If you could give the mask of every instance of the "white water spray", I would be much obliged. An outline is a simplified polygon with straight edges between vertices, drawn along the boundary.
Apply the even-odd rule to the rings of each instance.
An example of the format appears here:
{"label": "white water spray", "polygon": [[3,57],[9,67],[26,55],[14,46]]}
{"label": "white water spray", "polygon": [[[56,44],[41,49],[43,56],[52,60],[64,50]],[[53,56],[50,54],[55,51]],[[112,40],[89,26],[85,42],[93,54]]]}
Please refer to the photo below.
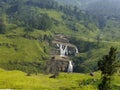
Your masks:
{"label": "white water spray", "polygon": [[65,55],[68,55],[67,44],[64,48],[64,45],[60,44],[57,44],[57,48],[58,46],[60,51],[60,56],[63,57],[65,57]]}
{"label": "white water spray", "polygon": [[68,57],[69,52],[68,54],[68,50],[67,48],[65,53]]}
{"label": "white water spray", "polygon": [[67,46],[66,45],[64,49],[62,44],[60,44],[60,55],[61,57],[65,57],[65,54],[67,50]]}
{"label": "white water spray", "polygon": [[72,61],[69,61],[68,68],[68,72],[73,72],[73,68]]}
{"label": "white water spray", "polygon": [[78,52],[79,54],[77,47],[75,49],[77,54]]}
{"label": "white water spray", "polygon": [[[56,44],[57,48],[58,46],[60,51],[60,56],[63,57],[70,55],[69,54],[68,46],[66,45],[60,44]],[[77,47],[75,47],[75,53],[79,53]]]}
{"label": "white water spray", "polygon": [[57,45],[58,48],[59,46],[59,44],[55,44]]}

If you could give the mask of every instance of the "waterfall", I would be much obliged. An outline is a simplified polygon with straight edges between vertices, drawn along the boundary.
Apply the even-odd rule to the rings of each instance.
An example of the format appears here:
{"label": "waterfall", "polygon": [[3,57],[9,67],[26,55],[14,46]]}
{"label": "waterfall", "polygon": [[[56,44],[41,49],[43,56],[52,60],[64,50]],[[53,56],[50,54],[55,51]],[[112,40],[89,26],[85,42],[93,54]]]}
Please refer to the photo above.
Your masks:
{"label": "waterfall", "polygon": [[64,48],[64,45],[60,44],[57,44],[57,48],[58,46],[60,50],[60,55],[61,57],[65,57],[65,55],[68,55],[67,44]]}
{"label": "waterfall", "polygon": [[73,68],[72,61],[69,61],[68,68],[68,72],[73,72]]}
{"label": "waterfall", "polygon": [[57,45],[58,48],[59,46],[59,44],[55,44]]}
{"label": "waterfall", "polygon": [[[58,46],[60,51],[60,56],[63,57],[70,55],[69,54],[68,46],[66,45],[60,44],[56,44],[57,48]],[[75,48],[75,53],[79,53],[77,47],[73,47]]]}
{"label": "waterfall", "polygon": [[67,50],[67,46],[66,45],[64,49],[62,44],[60,44],[60,55],[61,57],[65,57],[65,54]]}
{"label": "waterfall", "polygon": [[78,52],[79,54],[77,47],[75,49],[77,54]]}
{"label": "waterfall", "polygon": [[68,56],[69,53],[68,50],[67,48],[65,54]]}

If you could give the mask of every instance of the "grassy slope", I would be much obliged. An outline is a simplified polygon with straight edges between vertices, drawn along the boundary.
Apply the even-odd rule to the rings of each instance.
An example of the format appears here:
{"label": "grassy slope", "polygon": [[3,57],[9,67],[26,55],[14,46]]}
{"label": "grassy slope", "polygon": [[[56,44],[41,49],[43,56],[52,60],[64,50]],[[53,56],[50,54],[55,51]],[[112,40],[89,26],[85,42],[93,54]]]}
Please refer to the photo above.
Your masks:
{"label": "grassy slope", "polygon": [[[32,66],[36,67],[37,67],[36,64],[41,64],[39,63],[43,64],[46,59],[48,58],[48,54],[44,51],[44,46],[47,50],[49,48],[44,41],[33,39],[25,38],[22,36],[26,33],[22,31],[25,29],[23,28],[19,28],[19,27],[15,29],[10,32],[9,32],[6,34],[0,35],[0,66],[1,68],[10,69],[17,69],[25,71],[27,70],[24,68],[32,68],[32,69],[34,68]],[[51,34],[50,32],[46,32],[38,30],[34,30],[36,31],[29,33],[29,37],[30,36],[37,38],[43,39],[44,34],[45,35],[50,36]],[[31,67],[28,66],[31,65],[32,65]],[[42,66],[41,67],[42,69]]]}
{"label": "grassy slope", "polygon": [[[2,69],[0,69],[0,88],[6,89],[4,88],[20,89],[25,89],[38,90],[42,89],[40,90],[98,90],[96,89],[97,87],[98,81],[93,83],[90,81],[89,83],[89,79],[90,80],[94,78],[92,77],[88,74],[82,74],[74,73],[70,74],[64,73],[60,73],[60,75],[55,79],[49,78],[50,75],[46,75],[40,74],[36,76],[37,75],[26,76],[26,73],[24,73],[20,71],[6,71]],[[118,85],[119,87],[120,85],[120,78],[119,76],[115,76],[114,84]],[[96,72],[94,77],[97,81],[100,77],[100,73]],[[90,84],[79,84],[82,82],[88,83],[87,82]]]}
{"label": "grassy slope", "polygon": [[[62,90],[67,90],[71,89],[76,90],[92,90],[97,87],[93,85],[91,85],[83,86],[79,87],[79,81],[82,81],[91,78],[89,75],[79,74],[69,74],[61,73],[59,77],[56,79],[48,79],[49,75],[44,75],[40,74],[37,76],[33,75],[29,77],[25,73],[18,71],[5,71],[1,69],[0,72],[0,88],[22,88],[27,89],[25,88],[32,89],[40,89],[57,90],[61,89]],[[42,60],[43,55],[45,55],[45,52],[44,54],[43,49],[44,43],[42,43],[37,40],[32,40],[26,39],[20,36],[24,33],[21,28],[18,27],[17,30],[12,30],[16,33],[10,33],[8,34],[16,37],[12,38],[6,38],[5,35],[0,35],[0,43],[4,43],[13,44],[17,45],[17,52],[14,47],[10,46],[10,48],[9,48],[5,46],[0,46],[0,63],[11,61],[23,61],[32,62],[37,61],[35,62]],[[90,40],[94,41],[93,38],[97,37],[95,36],[99,33],[98,29],[96,32],[89,31],[86,31],[86,29],[83,25],[79,24],[79,26],[77,23],[77,27],[79,28],[78,32],[77,32],[70,30],[69,29],[65,24],[62,19],[62,15],[64,15],[63,13],[52,10],[51,11],[47,10],[41,10],[41,12],[46,13],[51,17],[58,21],[60,23],[56,26],[54,25],[51,30],[52,32],[68,34],[69,35],[76,36],[81,39],[86,40],[90,37]],[[91,50],[91,54],[88,61],[84,62],[88,64],[96,61],[96,59],[99,59],[99,56],[103,54],[103,52],[106,53],[108,48],[113,45],[114,47],[114,45],[118,47],[120,44],[119,42],[112,42],[104,41],[103,49],[99,49]],[[46,32],[38,31],[34,32],[31,34],[36,37],[43,36],[43,34],[46,34]],[[115,84],[120,86],[120,79],[117,75],[116,77]],[[99,74],[97,74],[96,77],[97,79],[99,76]],[[13,26],[8,25],[11,27],[7,27],[8,29]],[[87,54],[86,52],[85,54]]]}
{"label": "grassy slope", "polygon": [[[76,23],[76,27],[78,28],[78,31],[73,31],[68,28],[65,23],[63,19],[62,20],[62,16],[65,16],[65,14],[57,11],[52,10],[48,10],[44,9],[39,12],[46,13],[52,18],[53,18],[59,22],[60,23],[56,26],[52,26],[54,27],[50,30],[53,32],[59,33],[66,34],[73,37],[76,37],[81,40],[89,42],[88,41],[88,40],[92,43],[96,43],[98,42],[94,39],[100,34],[100,30],[96,27],[90,23],[89,24],[90,30],[87,29],[89,28],[86,28],[82,23],[81,25],[81,21]],[[90,65],[91,66],[97,65],[97,62],[101,57],[109,52],[109,48],[112,46],[116,47],[118,50],[119,53],[120,51],[120,46],[119,48],[120,43],[118,39],[117,42],[110,40],[112,41],[104,41],[108,38],[111,38],[112,35],[108,36],[107,34],[112,34],[110,29],[109,31],[105,32],[103,32],[103,36],[101,41],[100,39],[100,48],[96,49],[91,49],[87,52],[84,52],[85,56],[83,56],[81,57],[86,58],[86,61],[84,63],[88,69]],[[118,28],[115,32],[119,32]],[[112,30],[114,26],[115,28],[115,25],[113,25]],[[81,56],[81,51],[80,50],[80,54]],[[109,25],[112,23],[108,24],[110,23],[107,24]]]}
{"label": "grassy slope", "polygon": [[1,77],[0,80],[1,81],[0,88],[15,88],[19,89],[17,88],[30,89],[41,89],[45,90],[43,89],[54,90],[59,90],[60,88],[64,90],[64,89],[68,89],[68,90],[73,88],[77,90],[77,89],[79,90],[83,90],[83,89],[84,88],[84,90],[87,90],[89,89],[87,88],[92,88],[90,89],[89,90],[91,90],[93,87],[91,86],[85,87],[79,87],[79,83],[78,82],[83,80],[84,79],[90,78],[90,76],[82,74],[69,74],[61,73],[59,77],[56,79],[51,79],[50,80],[49,75],[44,75],[40,74],[37,76],[34,75],[30,76],[26,76],[26,74],[22,72],[16,71],[8,71],[0,70],[0,74],[1,72],[0,77]]}
{"label": "grassy slope", "polygon": [[[4,45],[0,46],[0,62],[14,60],[12,61],[20,59],[18,60],[22,61],[20,60],[27,61],[33,61],[37,59],[38,61],[38,59],[42,60],[42,58],[41,58],[43,54],[45,55],[44,51],[43,53],[43,48],[44,44],[43,46],[44,43],[42,43],[36,40],[31,40],[21,37],[25,32],[23,32],[23,28],[18,27],[12,24],[10,24],[6,22],[8,20],[4,19],[4,21],[6,25],[7,30],[10,30],[10,32],[6,32],[9,34],[2,35],[1,33],[0,38],[0,43],[16,44],[14,45],[16,45],[18,50],[16,51],[15,52],[15,48],[11,46],[10,48],[9,48],[5,46]],[[46,13],[52,18],[58,21],[59,23],[56,27],[56,25],[53,26],[51,30],[52,32],[61,33],[72,35],[76,35],[76,32],[73,31],[68,29],[68,28],[65,24],[62,18],[62,17],[64,14],[60,12],[54,10],[38,9],[42,13]],[[40,36],[42,38],[44,34],[48,34],[45,32],[41,31],[38,31],[30,33],[35,37],[39,37]],[[79,34],[83,36],[85,35],[80,34],[81,33],[80,29],[79,32],[77,34],[79,37]],[[8,38],[5,36],[12,36],[12,38]],[[3,15],[5,19],[5,17],[7,16]],[[85,28],[82,26],[81,26],[81,27]],[[79,26],[80,28],[80,25]]]}
{"label": "grassy slope", "polygon": [[[0,35],[0,43],[4,43],[13,44],[17,45],[17,50],[16,52],[14,47],[7,48],[9,47],[4,46],[0,46],[0,62],[13,61],[26,61],[28,62],[39,61],[43,59],[41,58],[47,55],[43,52],[43,46],[45,46],[44,43],[42,43],[37,40],[31,40],[21,37],[25,32],[23,32],[23,28],[17,27],[16,29],[16,26],[12,24],[8,24],[6,19],[3,20],[6,22],[7,28],[12,30],[12,32],[8,32],[7,36],[13,36],[13,38],[5,38],[6,34],[4,35]],[[99,29],[91,25],[90,26],[92,27],[91,30],[89,30],[83,25],[80,22],[76,23],[76,27],[78,28],[78,31],[73,31],[68,28],[65,23],[63,19],[62,20],[62,16],[66,15],[64,13],[53,10],[41,9],[37,8],[40,13],[46,13],[52,18],[58,22],[58,25],[53,25],[53,26],[50,31],[57,33],[61,33],[66,34],[70,36],[77,37],[78,39],[82,39],[84,41],[89,41],[97,43],[97,41],[93,39],[99,34]],[[89,60],[85,62],[86,64],[95,62],[103,55],[107,52],[107,48],[109,51],[109,48],[107,47],[115,46],[119,48],[118,46],[120,45],[119,42],[103,41],[101,39],[100,43],[104,44],[98,49],[94,49],[87,52],[85,52],[86,56],[89,57]],[[50,34],[39,30],[36,31],[31,33],[32,36],[37,37],[43,38],[43,35],[46,34]],[[3,15],[4,17],[5,19],[5,15]],[[88,53],[89,56],[87,56]],[[90,55],[89,53],[90,51]]]}
{"label": "grassy slope", "polygon": [[[44,51],[43,47],[47,47],[48,48],[45,42],[43,41],[32,39],[25,38],[22,36],[26,33],[22,30],[24,30],[24,28],[16,26],[15,24],[11,24],[7,22],[6,14],[2,14],[1,17],[3,19],[6,26],[6,28],[7,34],[0,34],[0,65],[1,67],[2,63],[6,64],[10,61],[11,62],[17,61],[18,62],[39,62],[47,57],[48,57],[46,53]],[[33,31],[35,32],[29,32],[29,35],[33,37],[43,39],[44,35],[51,36],[51,33],[49,31],[47,32],[42,31],[38,30]]]}
{"label": "grassy slope", "polygon": [[[22,59],[23,54],[26,58],[26,61],[29,56],[29,59],[27,60],[32,61],[33,57],[35,60],[35,56],[37,59],[37,57],[41,59],[39,60],[42,60],[41,56],[43,55],[41,54],[45,54],[42,48],[44,45],[44,43],[42,42],[37,41],[39,40],[31,40],[18,36],[18,35],[12,38],[8,38],[3,35],[0,35],[0,43],[3,44],[3,43],[10,44],[10,47],[8,47],[5,45],[1,45],[0,48],[0,61],[4,60],[8,61],[6,60],[13,60],[20,59],[20,56]],[[16,45],[16,47],[15,47],[11,45]],[[14,36],[13,34],[12,36]],[[9,35],[10,37],[10,34]]]}
{"label": "grassy slope", "polygon": [[118,41],[119,43],[120,39],[120,29],[119,31],[120,26],[120,22],[116,20],[108,20],[105,27],[104,26],[103,33],[103,38],[109,41]]}
{"label": "grassy slope", "polygon": [[[54,25],[51,30],[52,32],[66,34],[72,36],[78,36],[79,37],[88,39],[89,38],[95,38],[96,36],[99,32],[98,28],[91,24],[88,26],[91,26],[91,30],[87,30],[89,29],[87,28],[82,24],[80,23],[83,21],[75,23],[75,27],[79,30],[78,31],[74,31],[68,28],[63,18],[61,17],[66,16],[64,13],[58,11],[52,10],[42,9],[38,9],[40,13],[44,13],[48,14],[49,17],[54,19],[55,20],[59,23],[58,25]],[[87,34],[87,38],[86,36]]]}

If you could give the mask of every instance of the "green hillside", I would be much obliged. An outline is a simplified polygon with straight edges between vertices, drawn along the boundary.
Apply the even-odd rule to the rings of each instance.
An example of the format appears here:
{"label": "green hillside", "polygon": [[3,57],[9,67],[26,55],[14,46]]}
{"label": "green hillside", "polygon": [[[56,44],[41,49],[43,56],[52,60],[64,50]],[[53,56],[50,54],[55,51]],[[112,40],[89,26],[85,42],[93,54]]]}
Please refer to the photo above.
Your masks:
{"label": "green hillside", "polygon": [[[21,70],[27,72],[36,73],[34,72],[39,72],[43,71],[46,60],[50,59],[49,58],[49,52],[50,47],[49,44],[55,33],[60,33],[70,35],[76,35],[76,32],[67,26],[71,25],[71,21],[67,20],[71,18],[72,18],[65,13],[64,7],[63,6],[63,10],[59,11],[51,7],[51,9],[44,8],[49,6],[47,2],[44,4],[42,5],[46,7],[41,7],[37,6],[37,3],[41,4],[45,1],[40,2],[36,0],[37,1],[31,1],[27,0],[25,1],[21,1],[15,0],[15,3],[13,0],[9,1],[5,1],[3,0],[0,6],[1,7],[0,12],[0,37],[0,67],[10,70],[16,69]],[[76,24],[76,28],[80,27],[83,28],[87,29],[84,25],[80,24],[74,19],[74,23]],[[81,33],[80,28],[78,32]],[[83,38],[85,36],[81,34]],[[71,14],[74,12],[70,11]],[[90,31],[86,32],[89,33],[89,32]]]}
{"label": "green hillside", "polygon": [[[102,55],[106,54],[111,46],[114,46],[118,48],[118,52],[120,52],[120,46],[119,48],[120,43],[119,28],[119,21],[110,19],[101,21],[105,23],[100,23],[101,17],[99,17],[93,18],[95,17],[88,14],[88,13],[77,8],[76,7],[60,5],[52,0],[51,1],[47,0],[14,0],[1,0],[0,7],[0,67],[6,69],[11,70],[16,69],[21,70],[27,72],[39,72],[44,71],[45,62],[49,59],[50,48],[51,48],[50,44],[52,40],[56,34],[61,34],[66,35],[69,37],[70,43],[71,43],[77,46],[80,53],[76,56],[75,57],[71,57],[74,62],[75,62],[76,66],[74,71],[79,72],[85,72],[96,71],[97,69],[97,62],[102,56]],[[80,64],[76,63],[79,62]]]}
{"label": "green hillside", "polygon": [[[33,90],[98,90],[98,85],[100,82],[101,74],[98,70],[98,62],[102,57],[108,53],[111,46],[117,48],[117,58],[119,61],[120,55],[120,24],[119,17],[113,16],[107,17],[103,15],[94,14],[90,12],[86,11],[80,9],[75,6],[64,5],[56,2],[58,0],[0,0],[0,89],[26,89]],[[52,50],[56,48],[53,44],[53,41],[59,39],[55,37],[58,35],[64,39],[60,39],[67,42],[66,46],[68,43],[78,49],[79,53],[74,55],[71,54],[69,58],[72,60],[73,64],[74,73],[70,73],[60,72],[57,71],[60,74],[55,78],[48,78],[54,74],[47,73],[47,65],[52,64],[47,61],[51,59]],[[113,90],[117,90],[120,89],[120,78],[117,72],[114,76],[113,85]],[[59,64],[53,64],[55,75],[57,69],[55,67]],[[94,76],[89,76],[90,72],[94,72]],[[85,0],[80,0],[83,2]],[[65,59],[67,58],[62,58]],[[119,63],[118,64],[119,67]]]}
{"label": "green hillside", "polygon": [[12,69],[17,69],[22,70],[28,72],[30,69],[33,73],[34,72],[37,70],[38,71],[42,71],[40,70],[44,67],[42,66],[45,61],[46,60],[47,60],[49,56],[48,55],[49,46],[48,45],[47,46],[45,41],[42,41],[45,35],[46,36],[51,37],[51,34],[49,32],[45,32],[37,30],[33,32],[28,34],[28,32],[26,37],[25,38],[26,33],[24,31],[23,33],[23,28],[16,28],[18,29],[11,31],[13,32],[7,33],[9,34],[0,35],[0,66],[3,68],[11,70]]}

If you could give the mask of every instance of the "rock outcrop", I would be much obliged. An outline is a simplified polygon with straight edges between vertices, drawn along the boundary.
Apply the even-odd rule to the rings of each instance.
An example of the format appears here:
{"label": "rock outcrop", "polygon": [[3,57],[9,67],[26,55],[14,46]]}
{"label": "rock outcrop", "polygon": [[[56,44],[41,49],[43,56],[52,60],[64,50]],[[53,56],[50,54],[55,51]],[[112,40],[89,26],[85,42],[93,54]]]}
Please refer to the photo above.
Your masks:
{"label": "rock outcrop", "polygon": [[68,66],[70,65],[68,65],[70,60],[69,57],[69,56],[73,56],[77,54],[78,52],[78,50],[76,46],[70,43],[69,44],[69,39],[67,38],[68,37],[60,34],[58,34],[58,36],[57,34],[52,42],[52,46],[51,55],[52,58],[48,61],[46,65],[47,65],[47,72],[52,73],[57,72],[55,71],[60,71],[67,72],[68,70]]}
{"label": "rock outcrop", "polygon": [[68,64],[69,60],[67,59],[62,58],[58,57],[60,58],[56,57],[58,58],[53,57],[47,62],[47,66],[46,69],[47,67],[47,72],[50,73],[54,73],[58,71],[61,71],[66,72],[68,67]]}
{"label": "rock outcrop", "polygon": [[76,46],[70,43],[68,38],[66,38],[68,37],[60,34],[58,34],[58,36],[57,34],[52,42],[53,51],[52,49],[52,55],[56,55],[56,54],[61,56],[62,57],[68,56],[68,57],[72,55],[72,56],[78,53],[78,50]]}

